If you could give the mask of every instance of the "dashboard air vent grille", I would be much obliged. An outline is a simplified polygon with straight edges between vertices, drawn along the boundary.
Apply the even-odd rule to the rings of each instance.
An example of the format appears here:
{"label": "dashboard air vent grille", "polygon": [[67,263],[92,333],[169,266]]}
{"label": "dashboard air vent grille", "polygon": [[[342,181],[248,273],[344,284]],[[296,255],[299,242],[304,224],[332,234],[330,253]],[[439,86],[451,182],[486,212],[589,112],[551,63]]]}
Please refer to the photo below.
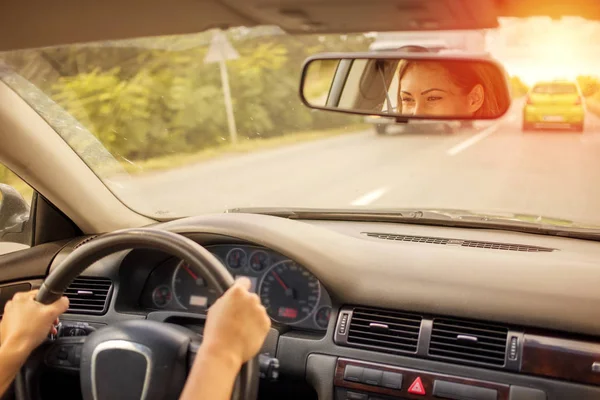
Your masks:
{"label": "dashboard air vent grille", "polygon": [[422,318],[420,315],[388,310],[356,307],[353,311],[349,326],[348,337],[347,343],[352,346],[387,352],[412,353],[416,353]]}
{"label": "dashboard air vent grille", "polygon": [[500,366],[504,365],[505,359],[508,328],[484,323],[442,318],[434,318],[429,351],[429,355],[433,357],[439,357],[467,362]]}
{"label": "dashboard air vent grille", "polygon": [[112,283],[110,279],[98,277],[80,277],[74,280],[65,292],[65,296],[69,298],[70,304],[67,313],[101,315],[106,313],[110,295],[112,290]]}
{"label": "dashboard air vent grille", "polygon": [[382,233],[365,232],[364,234],[370,237],[379,239],[406,242],[433,244],[474,248],[478,248],[509,251],[528,252],[551,252],[556,249],[529,245],[479,241],[470,240],[443,238],[419,236],[390,234]]}

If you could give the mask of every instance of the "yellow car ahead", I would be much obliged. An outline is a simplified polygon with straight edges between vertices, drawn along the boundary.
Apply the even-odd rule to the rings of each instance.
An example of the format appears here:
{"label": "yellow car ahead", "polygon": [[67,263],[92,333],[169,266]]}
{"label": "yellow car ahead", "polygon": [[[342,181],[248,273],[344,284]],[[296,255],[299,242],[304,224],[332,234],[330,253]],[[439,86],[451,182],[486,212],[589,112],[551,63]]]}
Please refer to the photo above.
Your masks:
{"label": "yellow car ahead", "polygon": [[523,111],[523,123],[522,127],[523,131],[538,129],[546,129],[559,128],[570,129],[579,132],[583,132],[586,111],[585,106],[581,92],[577,84],[571,81],[552,81],[550,82],[539,82],[534,85],[528,94]]}

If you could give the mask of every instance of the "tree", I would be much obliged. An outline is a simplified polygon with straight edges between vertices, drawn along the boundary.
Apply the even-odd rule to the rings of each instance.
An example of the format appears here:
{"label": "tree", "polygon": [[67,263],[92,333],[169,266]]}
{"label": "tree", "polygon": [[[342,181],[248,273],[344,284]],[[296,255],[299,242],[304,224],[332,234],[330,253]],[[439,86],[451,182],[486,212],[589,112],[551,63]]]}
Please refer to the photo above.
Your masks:
{"label": "tree", "polygon": [[510,79],[510,84],[511,94],[513,98],[516,98],[524,96],[528,92],[529,88],[521,79],[520,77],[516,76],[511,76]]}
{"label": "tree", "polygon": [[600,88],[600,81],[597,77],[591,76],[578,76],[576,79],[579,85],[581,90],[584,97],[590,97],[594,95],[599,92]]}
{"label": "tree", "polygon": [[[204,32],[199,34],[116,41],[5,53],[0,58],[49,96],[96,136],[115,157],[132,161],[199,150],[227,142],[227,122],[223,102],[218,65],[203,62],[213,32]],[[228,67],[238,136],[251,140],[282,135],[292,132],[339,127],[360,119],[346,115],[311,111],[302,104],[297,93],[302,64],[308,55],[328,51],[366,51],[372,39],[362,35],[317,35],[289,36],[276,27],[233,28],[226,33],[240,54],[239,59],[228,62]]]}

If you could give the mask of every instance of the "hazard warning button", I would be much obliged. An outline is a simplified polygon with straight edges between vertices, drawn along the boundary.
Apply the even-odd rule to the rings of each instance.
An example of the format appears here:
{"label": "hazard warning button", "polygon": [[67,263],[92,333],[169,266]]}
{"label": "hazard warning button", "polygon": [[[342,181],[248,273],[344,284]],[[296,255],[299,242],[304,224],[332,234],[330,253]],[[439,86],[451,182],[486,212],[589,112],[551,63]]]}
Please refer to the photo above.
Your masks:
{"label": "hazard warning button", "polygon": [[417,377],[413,382],[408,389],[408,392],[412,394],[421,395],[426,395],[426,392],[422,381],[420,377]]}

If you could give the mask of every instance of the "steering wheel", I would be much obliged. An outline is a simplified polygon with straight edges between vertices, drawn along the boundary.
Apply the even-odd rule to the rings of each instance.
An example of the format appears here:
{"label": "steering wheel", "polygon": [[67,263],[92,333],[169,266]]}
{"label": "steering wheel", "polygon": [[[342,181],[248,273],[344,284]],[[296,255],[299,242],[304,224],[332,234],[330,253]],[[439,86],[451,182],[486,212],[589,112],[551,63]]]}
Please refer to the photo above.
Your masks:
{"label": "steering wheel", "polygon": [[[179,326],[148,320],[130,320],[109,325],[94,332],[87,336],[81,350],[80,373],[81,388],[84,400],[135,399],[150,400],[177,399],[182,391],[191,364],[189,360],[197,350],[199,344],[193,332]],[[207,250],[195,242],[176,233],[148,228],[124,229],[104,235],[75,250],[55,269],[51,272],[42,285],[35,300],[46,305],[59,299],[74,279],[95,262],[108,255],[125,250],[141,248],[160,250],[186,261],[194,272],[206,278],[207,282],[221,295],[233,284],[234,279],[221,263]],[[258,363],[256,358],[242,366],[231,398],[237,400],[256,400],[258,388]]]}

